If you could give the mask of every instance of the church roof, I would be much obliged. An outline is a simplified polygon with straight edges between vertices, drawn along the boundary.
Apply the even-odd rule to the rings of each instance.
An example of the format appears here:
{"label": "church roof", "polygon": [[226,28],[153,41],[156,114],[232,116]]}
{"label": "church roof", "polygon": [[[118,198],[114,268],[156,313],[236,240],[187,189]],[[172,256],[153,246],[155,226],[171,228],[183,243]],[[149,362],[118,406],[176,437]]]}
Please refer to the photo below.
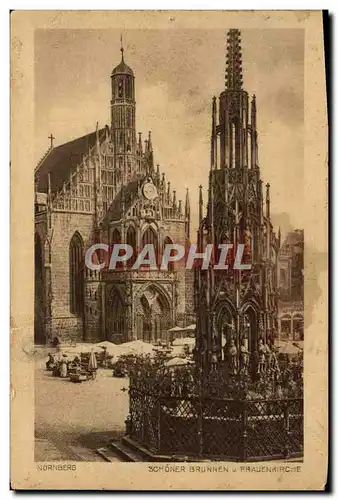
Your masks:
{"label": "church roof", "polygon": [[132,69],[125,63],[123,59],[122,60],[118,66],[113,69],[112,74],[112,75],[121,74],[128,74],[134,76],[134,73]]}
{"label": "church roof", "polygon": [[[70,172],[75,171],[76,167],[82,163],[83,159],[83,155],[88,154],[88,150],[94,146],[96,142],[96,131],[84,136],[63,144],[52,149],[47,153],[38,166],[35,173],[37,180],[37,192],[47,192],[48,188],[48,174],[51,173],[51,186],[52,192],[56,192],[62,188],[64,182],[68,181]],[[105,128],[99,130],[99,135],[100,143],[105,137]]]}
{"label": "church roof", "polygon": [[[104,219],[103,224],[107,223],[111,220],[120,220],[122,217],[122,193],[120,190],[112,202]],[[129,210],[130,206],[132,205],[136,198],[138,192],[139,180],[132,180],[124,187],[123,191],[125,207],[125,211]]]}
{"label": "church roof", "polygon": [[286,237],[283,243],[283,247],[286,246],[293,246],[303,244],[304,234],[302,230],[294,230],[296,231],[289,232]]}
{"label": "church roof", "polygon": [[296,231],[289,232],[286,237],[282,245],[280,253],[281,256],[289,256],[289,257],[296,253],[300,253],[302,251],[302,247],[304,243],[304,234],[303,230],[294,230]]}

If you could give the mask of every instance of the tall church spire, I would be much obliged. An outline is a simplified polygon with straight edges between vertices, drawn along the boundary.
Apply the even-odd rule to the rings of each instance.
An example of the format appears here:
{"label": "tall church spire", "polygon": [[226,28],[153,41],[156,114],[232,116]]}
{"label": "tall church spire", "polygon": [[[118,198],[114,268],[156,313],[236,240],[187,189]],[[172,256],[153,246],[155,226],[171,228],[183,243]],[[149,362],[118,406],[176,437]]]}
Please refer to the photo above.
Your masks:
{"label": "tall church spire", "polygon": [[[227,35],[227,66],[225,78],[225,88],[221,91],[218,102],[213,98],[212,109],[211,153],[211,169],[209,173],[209,187],[206,217],[203,219],[203,201],[201,187],[199,194],[199,217],[198,246],[203,252],[206,243],[211,243],[215,246],[207,270],[202,266],[197,269],[195,282],[196,338],[196,360],[201,362],[206,371],[215,369],[215,363],[223,358],[223,340],[234,340],[238,349],[247,334],[246,347],[251,353],[257,352],[260,337],[265,341],[271,337],[272,328],[276,324],[277,304],[273,297],[276,292],[276,264],[274,260],[279,246],[274,234],[270,216],[270,199],[269,184],[266,188],[266,200],[263,204],[263,184],[257,162],[257,114],[255,98],[253,98],[250,111],[249,96],[242,86],[242,61],[240,31],[232,28]],[[230,243],[234,248],[244,243],[243,256],[245,266],[240,270],[225,272],[215,264],[220,262],[221,253],[219,244]],[[227,295],[232,311],[221,316],[218,312],[224,307],[223,293]],[[255,312],[249,312],[253,298],[255,302]],[[231,252],[231,260],[237,250]],[[246,324],[246,333],[242,330]]]}
{"label": "tall church spire", "polygon": [[186,236],[189,240],[190,238],[190,203],[189,190],[187,187],[186,191],[185,206],[185,230]]}
{"label": "tall church spire", "polygon": [[212,102],[212,123],[211,144],[211,169],[217,169],[217,134],[216,130],[217,124],[217,109],[216,98],[214,95]]}
{"label": "tall church spire", "polygon": [[241,41],[240,30],[236,29],[230,29],[228,33],[227,40],[226,72],[225,78],[226,84],[226,88],[230,90],[241,90],[242,86],[243,79],[242,74],[242,62],[241,45]]}
{"label": "tall church spire", "polygon": [[[225,77],[226,88],[220,93],[218,114],[219,120],[219,124],[213,134],[219,137],[219,161],[217,160],[220,169],[228,168],[233,169],[242,169],[250,163],[248,159],[248,142],[249,119],[248,112],[249,108],[248,93],[242,87],[242,65],[241,42],[240,30],[232,29],[228,32],[227,39],[227,65]],[[216,151],[216,143],[213,150]]]}
{"label": "tall church spire", "polygon": [[149,131],[148,134],[148,150],[149,152],[153,152],[152,145],[151,135],[151,131]]}
{"label": "tall church spire", "polygon": [[185,208],[186,217],[187,216],[191,217],[190,216],[190,201],[189,192],[189,188],[187,188],[186,191]]}
{"label": "tall church spire", "polygon": [[199,225],[200,227],[203,217],[203,188],[201,184],[199,187]]}
{"label": "tall church spire", "polygon": [[139,154],[142,155],[143,153],[142,135],[141,131],[140,133],[139,131],[139,135],[138,146]]}

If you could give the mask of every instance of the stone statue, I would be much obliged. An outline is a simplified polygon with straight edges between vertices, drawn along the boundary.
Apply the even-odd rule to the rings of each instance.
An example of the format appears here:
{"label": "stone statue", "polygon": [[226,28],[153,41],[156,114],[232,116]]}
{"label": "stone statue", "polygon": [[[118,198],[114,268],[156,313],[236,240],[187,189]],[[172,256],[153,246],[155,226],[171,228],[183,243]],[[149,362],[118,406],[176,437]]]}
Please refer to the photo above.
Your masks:
{"label": "stone statue", "polygon": [[266,352],[264,344],[262,339],[259,339],[258,348],[258,368],[257,373],[259,373],[260,374],[265,372],[265,358],[266,358],[265,354]]}
{"label": "stone statue", "polygon": [[250,354],[248,350],[248,340],[244,337],[241,342],[240,351],[240,369],[241,373],[248,373],[249,364],[249,360]]}
{"label": "stone statue", "polygon": [[217,352],[214,350],[212,350],[211,357],[211,371],[216,371],[217,367],[217,363],[218,361],[217,356]]}
{"label": "stone statue", "polygon": [[279,380],[280,372],[280,370],[277,358],[275,349],[273,348],[272,347],[270,358],[270,369],[272,373],[272,377],[275,383]]}
{"label": "stone statue", "polygon": [[218,360],[217,351],[217,334],[215,325],[214,320],[214,316],[213,318],[213,333],[212,342],[211,359],[211,363],[212,371],[216,371],[217,367]]}
{"label": "stone statue", "polygon": [[247,255],[251,255],[252,249],[252,235],[249,226],[246,226],[245,230],[244,231],[244,236],[245,254]]}
{"label": "stone statue", "polygon": [[264,346],[265,356],[265,371],[266,371],[270,368],[271,358],[271,351],[267,342],[266,342],[262,345]]}
{"label": "stone statue", "polygon": [[223,346],[222,348],[223,352],[223,360],[227,362],[228,356],[229,345],[227,341]]}
{"label": "stone statue", "polygon": [[237,348],[233,339],[231,339],[229,343],[228,358],[229,369],[231,373],[237,373]]}

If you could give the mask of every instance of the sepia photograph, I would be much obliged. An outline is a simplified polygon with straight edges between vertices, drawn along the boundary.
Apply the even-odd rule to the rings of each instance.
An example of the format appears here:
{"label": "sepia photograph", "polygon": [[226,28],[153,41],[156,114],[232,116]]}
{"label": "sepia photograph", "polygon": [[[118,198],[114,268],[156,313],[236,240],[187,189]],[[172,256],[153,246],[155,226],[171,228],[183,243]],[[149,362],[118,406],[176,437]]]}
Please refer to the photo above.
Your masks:
{"label": "sepia photograph", "polygon": [[[192,474],[256,472],[285,475],[291,483],[310,457],[305,444],[307,377],[304,371],[307,352],[315,352],[311,330],[308,338],[306,326],[316,321],[316,304],[323,300],[322,287],[326,274],[326,252],[317,250],[309,225],[306,150],[308,140],[306,114],[306,30],[307,12],[298,12],[297,24],[277,26],[241,23],[241,14],[227,18],[226,11],[215,28],[200,23],[187,27],[167,11],[172,28],[165,30],[149,16],[147,27],[100,27],[44,26],[42,22],[33,30],[31,72],[33,86],[31,162],[32,191],[24,210],[30,211],[33,263],[31,340],[26,335],[24,351],[32,371],[32,458],[36,473],[63,471],[69,475],[83,465],[115,468],[127,463],[147,463],[147,473]],[[307,268],[306,255],[314,255]],[[327,334],[323,321],[323,343]]]}

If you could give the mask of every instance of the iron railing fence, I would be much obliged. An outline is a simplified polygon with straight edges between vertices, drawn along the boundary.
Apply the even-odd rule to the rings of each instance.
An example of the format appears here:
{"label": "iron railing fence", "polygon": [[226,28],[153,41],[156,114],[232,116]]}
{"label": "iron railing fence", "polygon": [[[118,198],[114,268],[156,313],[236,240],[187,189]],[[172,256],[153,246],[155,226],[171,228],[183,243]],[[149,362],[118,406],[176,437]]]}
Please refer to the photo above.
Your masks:
{"label": "iron railing fence", "polygon": [[267,460],[303,456],[303,398],[261,399],[229,399],[214,395],[208,396],[205,390],[201,390],[197,393],[173,395],[167,386],[158,386],[155,382],[142,384],[131,377],[129,393],[130,397],[130,414],[128,418],[128,432],[130,437],[155,453],[169,455],[180,455],[228,460],[247,461]]}

